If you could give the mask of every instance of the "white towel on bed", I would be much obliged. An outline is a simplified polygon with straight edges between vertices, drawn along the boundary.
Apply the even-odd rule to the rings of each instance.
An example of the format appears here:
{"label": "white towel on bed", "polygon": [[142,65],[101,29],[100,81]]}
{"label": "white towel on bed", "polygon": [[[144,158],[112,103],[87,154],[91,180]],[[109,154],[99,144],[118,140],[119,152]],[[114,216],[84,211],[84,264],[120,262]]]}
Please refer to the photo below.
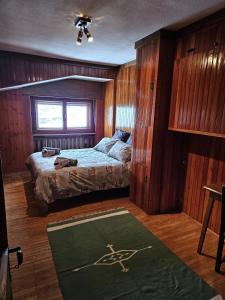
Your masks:
{"label": "white towel on bed", "polygon": [[78,161],[76,159],[72,159],[63,157],[57,157],[55,160],[54,164],[56,169],[59,169],[64,167],[77,166]]}
{"label": "white towel on bed", "polygon": [[59,148],[43,147],[42,150],[42,156],[44,157],[48,157],[53,156],[59,154],[60,154],[60,150]]}

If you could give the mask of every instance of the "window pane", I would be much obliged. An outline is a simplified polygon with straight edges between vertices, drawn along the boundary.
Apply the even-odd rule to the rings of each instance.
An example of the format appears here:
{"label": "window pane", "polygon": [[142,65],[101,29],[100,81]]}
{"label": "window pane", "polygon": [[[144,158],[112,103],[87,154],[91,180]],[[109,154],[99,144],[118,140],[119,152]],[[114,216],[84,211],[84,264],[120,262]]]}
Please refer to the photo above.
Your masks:
{"label": "window pane", "polygon": [[87,105],[77,104],[67,103],[67,128],[87,128],[88,126],[88,109]]}
{"label": "window pane", "polygon": [[63,111],[62,104],[60,103],[45,103],[41,102],[43,103],[37,103],[37,127],[40,129],[62,129],[63,127]]}

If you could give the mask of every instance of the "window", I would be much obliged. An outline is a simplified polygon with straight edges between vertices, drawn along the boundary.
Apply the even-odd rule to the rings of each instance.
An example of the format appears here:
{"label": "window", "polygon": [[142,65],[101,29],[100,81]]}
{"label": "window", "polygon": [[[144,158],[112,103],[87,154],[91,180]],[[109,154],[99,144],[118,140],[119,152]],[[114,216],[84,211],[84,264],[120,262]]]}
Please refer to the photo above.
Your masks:
{"label": "window", "polygon": [[77,103],[67,103],[66,105],[67,123],[67,128],[87,128],[88,126],[88,108],[87,104]]}
{"label": "window", "polygon": [[58,129],[63,129],[63,104],[60,102],[51,102],[37,101],[36,104],[36,118],[37,124],[36,122],[37,128],[38,130],[42,130],[47,129],[51,130]]}
{"label": "window", "polygon": [[38,98],[34,97],[36,98],[32,98],[32,107],[33,129],[35,133],[61,133],[84,132],[93,132],[93,106],[92,101],[88,100],[76,100],[64,99]]}

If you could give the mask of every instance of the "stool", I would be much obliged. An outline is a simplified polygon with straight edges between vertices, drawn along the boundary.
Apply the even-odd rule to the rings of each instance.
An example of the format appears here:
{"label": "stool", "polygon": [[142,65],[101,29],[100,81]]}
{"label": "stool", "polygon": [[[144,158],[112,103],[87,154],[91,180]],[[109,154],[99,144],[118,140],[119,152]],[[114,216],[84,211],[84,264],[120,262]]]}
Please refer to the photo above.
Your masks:
{"label": "stool", "polygon": [[224,259],[222,258],[223,250],[225,235],[225,184],[222,188],[222,201],[221,218],[221,222],[220,226],[219,239],[217,252],[216,261],[215,270],[216,272],[220,272],[220,268],[223,261],[224,263]]}
{"label": "stool", "polygon": [[225,187],[224,185],[220,186],[213,184],[211,185],[203,186],[203,188],[210,192],[210,195],[204,218],[201,232],[197,251],[200,255],[202,253],[202,249],[205,238],[206,233],[208,226],[211,214],[215,200],[217,200],[222,201],[221,212],[221,217],[220,230],[218,246],[216,260],[215,271],[218,272],[220,271],[220,268],[223,261],[222,256],[224,242],[225,236]]}

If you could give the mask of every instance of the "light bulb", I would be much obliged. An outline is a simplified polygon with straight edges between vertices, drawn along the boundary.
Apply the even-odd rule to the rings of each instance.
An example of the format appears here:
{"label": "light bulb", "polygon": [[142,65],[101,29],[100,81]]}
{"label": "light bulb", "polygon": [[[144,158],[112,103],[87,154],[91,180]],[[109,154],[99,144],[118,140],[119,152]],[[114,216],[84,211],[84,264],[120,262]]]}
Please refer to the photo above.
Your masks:
{"label": "light bulb", "polygon": [[89,36],[88,38],[88,42],[93,42],[93,40],[94,40],[92,36]]}

